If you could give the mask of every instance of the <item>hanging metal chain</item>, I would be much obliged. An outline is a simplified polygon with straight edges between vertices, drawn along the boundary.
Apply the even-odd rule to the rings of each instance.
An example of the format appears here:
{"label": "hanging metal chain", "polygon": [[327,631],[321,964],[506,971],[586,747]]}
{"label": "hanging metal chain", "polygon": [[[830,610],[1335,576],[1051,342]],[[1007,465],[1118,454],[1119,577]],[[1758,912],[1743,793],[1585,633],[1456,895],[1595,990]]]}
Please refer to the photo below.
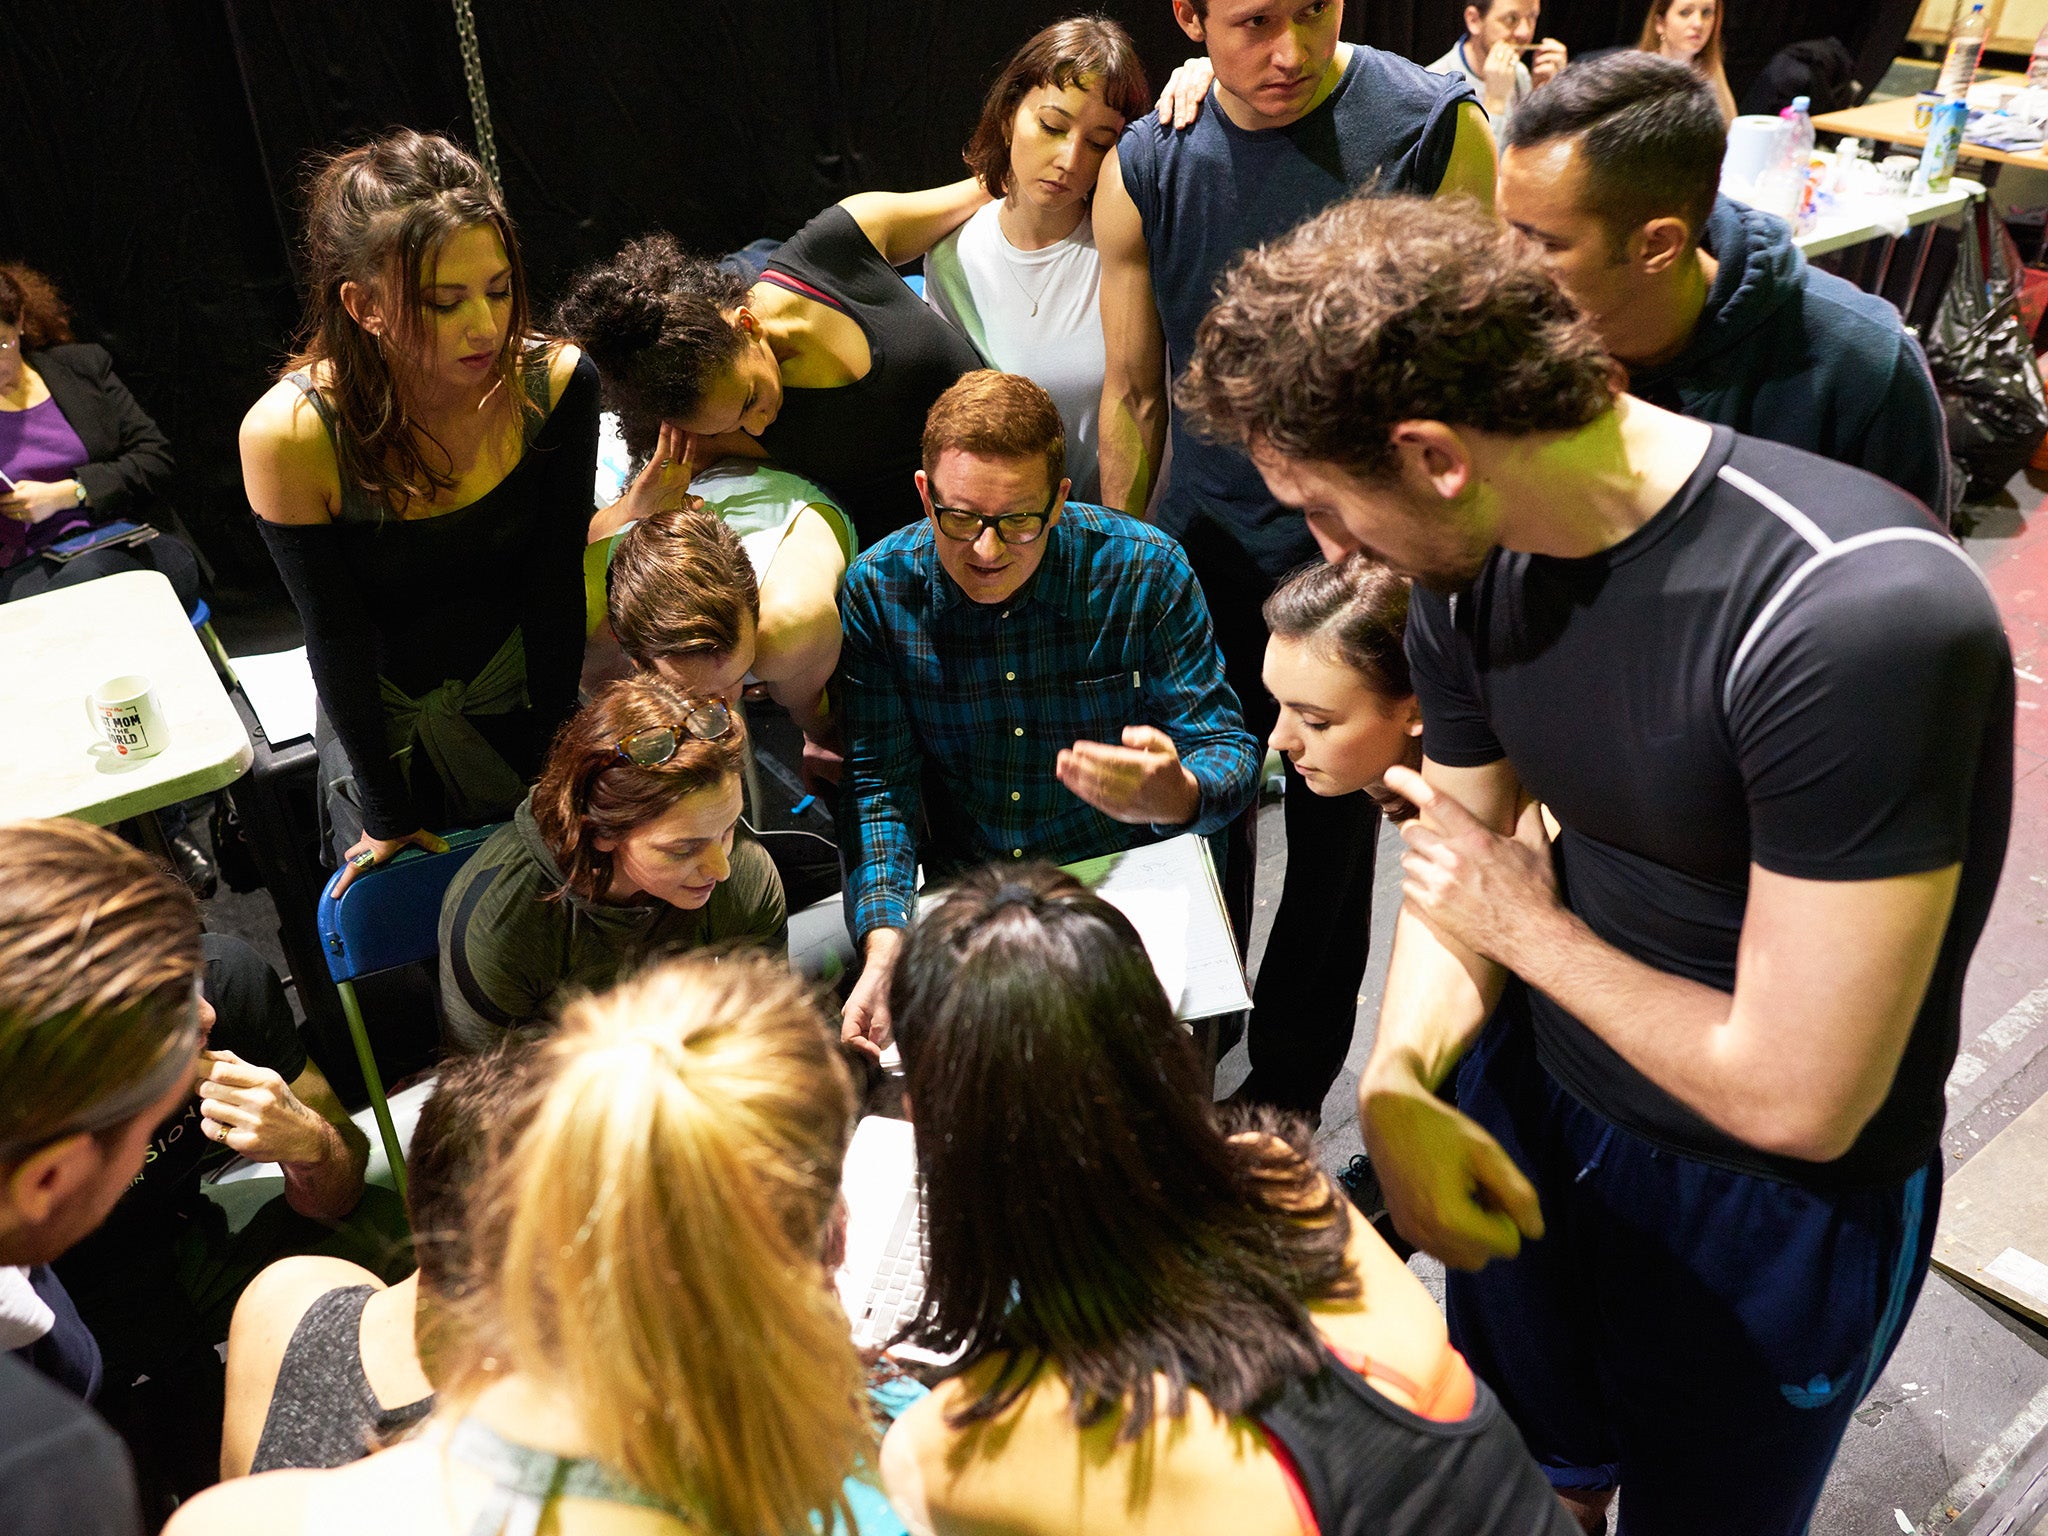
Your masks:
{"label": "hanging metal chain", "polygon": [[454,15],[474,129],[477,154],[486,174],[494,187],[499,185],[498,163],[494,134],[486,94],[475,23],[470,0],[452,0]]}

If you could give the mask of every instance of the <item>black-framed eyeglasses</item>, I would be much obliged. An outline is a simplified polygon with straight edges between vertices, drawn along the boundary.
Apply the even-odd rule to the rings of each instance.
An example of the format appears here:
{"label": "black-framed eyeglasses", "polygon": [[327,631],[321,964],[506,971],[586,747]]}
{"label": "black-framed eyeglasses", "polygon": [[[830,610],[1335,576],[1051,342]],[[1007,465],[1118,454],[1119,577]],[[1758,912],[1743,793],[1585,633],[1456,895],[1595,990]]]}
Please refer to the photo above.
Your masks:
{"label": "black-framed eyeglasses", "polygon": [[617,741],[614,746],[619,757],[643,768],[662,766],[674,757],[684,736],[703,741],[719,741],[731,736],[735,729],[735,713],[729,701],[721,696],[702,697],[683,700],[685,712],[681,721],[641,730]]}
{"label": "black-framed eyeglasses", "polygon": [[1055,487],[1043,509],[1035,513],[1010,513],[991,516],[932,503],[932,509],[939,531],[954,540],[964,542],[976,541],[984,529],[994,528],[1001,542],[1011,545],[1029,544],[1041,537],[1046,527],[1059,491]]}

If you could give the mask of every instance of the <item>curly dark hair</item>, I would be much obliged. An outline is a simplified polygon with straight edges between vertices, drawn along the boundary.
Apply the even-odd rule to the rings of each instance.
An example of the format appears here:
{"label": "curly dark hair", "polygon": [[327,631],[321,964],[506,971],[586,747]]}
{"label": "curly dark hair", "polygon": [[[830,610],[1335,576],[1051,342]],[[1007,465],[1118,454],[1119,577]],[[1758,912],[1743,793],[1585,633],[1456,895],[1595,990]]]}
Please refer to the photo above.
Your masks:
{"label": "curly dark hair", "polygon": [[1385,478],[1393,465],[1391,429],[1402,420],[1425,419],[1502,434],[1568,431],[1587,425],[1611,407],[1620,377],[1596,335],[1533,254],[1470,200],[1371,196],[1368,192],[1335,205],[1281,239],[1248,253],[1226,274],[1174,396],[1200,430],[1222,441],[1333,465],[1365,478]]}
{"label": "curly dark hair", "polygon": [[24,351],[35,351],[74,340],[69,311],[51,280],[23,263],[0,263],[0,321],[19,329]]}
{"label": "curly dark hair", "polygon": [[644,453],[660,420],[690,415],[700,404],[721,371],[730,366],[741,350],[742,337],[724,313],[746,303],[750,285],[743,275],[683,249],[671,234],[657,233],[628,242],[613,259],[579,272],[553,314],[553,328],[582,346],[601,370],[607,399],[619,412],[629,447]]}
{"label": "curly dark hair", "polygon": [[1009,189],[1011,136],[1019,103],[1027,93],[1049,84],[1063,89],[1102,84],[1107,105],[1129,122],[1145,115],[1152,105],[1149,82],[1131,37],[1119,24],[1105,16],[1090,14],[1055,22],[1027,40],[1009,60],[987,95],[979,121],[962,158],[992,196],[1001,199]]}

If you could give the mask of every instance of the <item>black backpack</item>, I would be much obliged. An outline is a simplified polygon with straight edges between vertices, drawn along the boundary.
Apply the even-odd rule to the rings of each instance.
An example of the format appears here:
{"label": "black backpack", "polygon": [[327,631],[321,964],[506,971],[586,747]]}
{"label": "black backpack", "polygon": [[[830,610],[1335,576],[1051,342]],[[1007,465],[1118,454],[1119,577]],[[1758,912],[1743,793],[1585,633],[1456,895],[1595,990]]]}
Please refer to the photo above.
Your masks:
{"label": "black backpack", "polygon": [[1776,115],[1797,96],[1808,96],[1813,116],[1854,106],[1862,94],[1862,85],[1853,78],[1854,60],[1844,45],[1833,36],[1793,43],[1778,51],[1754,80],[1740,102],[1743,114]]}

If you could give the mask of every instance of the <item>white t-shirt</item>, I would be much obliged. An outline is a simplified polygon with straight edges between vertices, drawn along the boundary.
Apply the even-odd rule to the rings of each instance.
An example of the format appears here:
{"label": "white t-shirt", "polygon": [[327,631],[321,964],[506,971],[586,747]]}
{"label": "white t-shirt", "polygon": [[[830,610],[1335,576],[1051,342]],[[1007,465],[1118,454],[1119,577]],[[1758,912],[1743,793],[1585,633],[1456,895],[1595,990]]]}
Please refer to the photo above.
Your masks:
{"label": "white t-shirt", "polygon": [[1098,307],[1100,260],[1087,216],[1069,237],[1037,252],[1016,249],[1002,232],[998,219],[1000,203],[989,203],[941,241],[925,256],[925,299],[932,308],[963,332],[992,367],[1027,376],[1049,392],[1060,412],[1067,435],[1067,462],[1074,500],[1095,501],[1099,495],[1097,436],[1105,352]]}
{"label": "white t-shirt", "polygon": [[[1443,74],[1461,74],[1469,81],[1484,110],[1487,88],[1485,77],[1473,69],[1467,57],[1465,42],[1461,39],[1445,55],[1426,66],[1432,72]],[[1509,103],[1494,126],[1497,136],[1505,127],[1514,110],[1534,88],[1533,79],[1526,64],[1518,60]]]}

